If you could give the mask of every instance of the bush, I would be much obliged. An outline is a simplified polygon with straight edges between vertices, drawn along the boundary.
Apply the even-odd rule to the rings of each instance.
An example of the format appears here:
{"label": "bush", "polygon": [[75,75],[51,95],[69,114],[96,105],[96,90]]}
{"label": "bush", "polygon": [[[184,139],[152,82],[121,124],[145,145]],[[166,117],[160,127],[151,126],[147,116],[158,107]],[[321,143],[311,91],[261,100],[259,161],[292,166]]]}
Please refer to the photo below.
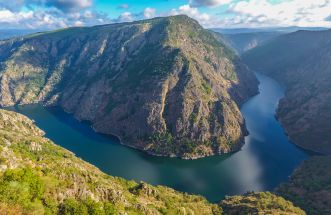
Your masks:
{"label": "bush", "polygon": [[60,208],[60,214],[67,215],[74,215],[78,214],[83,215],[88,215],[88,209],[85,204],[80,204],[79,202],[74,199],[66,199],[62,204]]}
{"label": "bush", "polygon": [[21,198],[26,198],[25,200],[33,201],[41,198],[44,192],[44,186],[40,178],[33,170],[29,168],[24,168],[26,169],[21,169],[7,170],[4,174],[1,180],[0,192],[0,196],[1,200],[8,198],[9,200],[13,200],[14,202],[19,201],[24,199]]}

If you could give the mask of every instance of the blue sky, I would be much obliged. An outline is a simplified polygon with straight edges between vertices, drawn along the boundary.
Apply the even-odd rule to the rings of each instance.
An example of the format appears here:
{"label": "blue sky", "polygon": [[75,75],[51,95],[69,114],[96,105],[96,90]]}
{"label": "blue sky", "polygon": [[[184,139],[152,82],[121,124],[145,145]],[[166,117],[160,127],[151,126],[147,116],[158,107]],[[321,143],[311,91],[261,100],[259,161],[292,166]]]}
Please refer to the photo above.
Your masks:
{"label": "blue sky", "polygon": [[331,0],[0,0],[0,28],[53,29],[74,26],[86,26],[119,22],[124,22],[152,18],[158,16],[167,16],[181,14],[185,14],[197,20],[205,27],[235,28],[250,27],[275,27],[280,26],[331,27]]}

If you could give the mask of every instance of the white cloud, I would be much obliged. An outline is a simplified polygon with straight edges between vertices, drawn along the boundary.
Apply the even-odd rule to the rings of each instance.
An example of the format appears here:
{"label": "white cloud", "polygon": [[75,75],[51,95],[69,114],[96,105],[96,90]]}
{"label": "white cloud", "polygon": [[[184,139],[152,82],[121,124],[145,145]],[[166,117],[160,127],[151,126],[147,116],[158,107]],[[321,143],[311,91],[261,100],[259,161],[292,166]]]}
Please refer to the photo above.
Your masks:
{"label": "white cloud", "polygon": [[221,5],[223,5],[231,3],[232,0],[191,0],[190,1],[189,0],[190,6],[195,7],[207,6],[208,7],[213,7]]}
{"label": "white cloud", "polygon": [[283,3],[273,4],[266,0],[252,0],[250,1],[241,1],[230,5],[228,12],[236,15],[232,20],[228,19],[228,25],[234,24],[238,24],[250,26],[288,26],[292,25],[305,26],[331,26],[329,22],[325,20],[331,13],[331,0],[296,0],[281,2]]}
{"label": "white cloud", "polygon": [[[201,12],[198,7],[195,7],[190,4],[188,5],[184,5],[176,9],[171,10],[168,14],[169,15],[185,14],[196,20],[205,27],[209,28],[214,27],[248,27],[293,26],[297,26],[308,27],[312,26],[331,27],[331,0],[295,0],[280,2],[282,3],[273,4],[268,0],[252,0],[246,1],[242,0],[240,1],[230,3],[226,12],[218,15],[209,15],[211,14]],[[205,1],[199,0],[194,0],[197,3],[204,3],[205,6],[215,6],[218,1],[216,0]],[[189,1],[192,4],[193,0]]]}
{"label": "white cloud", "polygon": [[205,13],[201,13],[198,9],[198,8],[191,7],[190,5],[185,5],[181,6],[177,9],[172,9],[168,15],[176,15],[183,14],[187,15],[192,18],[197,20],[200,24],[207,26],[209,25],[211,21],[211,17],[209,14]]}
{"label": "white cloud", "polygon": [[156,10],[157,9],[153,8],[148,7],[147,9],[146,7],[143,13],[145,19],[146,17],[147,19],[155,17],[156,11]]}
{"label": "white cloud", "polygon": [[70,13],[67,14],[55,9],[45,10],[40,10],[32,11],[32,10],[25,12],[24,11],[18,12],[12,11],[5,9],[0,9],[0,28],[20,28],[43,29],[51,29],[62,28],[70,26],[75,26],[92,25],[110,23],[111,21],[106,15],[91,11],[86,11]]}
{"label": "white cloud", "polygon": [[[140,12],[134,13],[130,12],[129,5],[124,4],[121,8],[126,10],[117,18],[109,18],[108,14],[97,12],[93,10],[93,0],[12,0],[8,1],[0,0],[0,28],[56,28],[68,26],[83,25],[92,25],[109,23],[114,22],[126,22],[159,16],[163,16],[185,14],[195,19],[205,27],[209,28],[214,27],[258,27],[281,26],[316,26],[331,27],[331,0],[288,0],[275,4],[268,0],[187,0],[188,4],[184,5],[166,12],[158,13],[155,8],[149,7]],[[215,15],[218,9],[213,6],[224,5],[229,8],[225,11]],[[209,7],[202,12],[201,6]]]}
{"label": "white cloud", "polygon": [[74,24],[74,26],[79,27],[84,26],[84,23],[81,21],[76,21]]}
{"label": "white cloud", "polygon": [[90,11],[88,10],[84,12],[84,17],[87,18],[93,18],[93,13]]}
{"label": "white cloud", "polygon": [[33,17],[33,13],[32,11],[26,12],[19,12],[17,13],[9,11],[11,10],[3,9],[5,10],[0,10],[0,23],[5,23],[9,24],[11,23],[16,24],[14,23],[18,24],[20,21],[30,19]]}
{"label": "white cloud", "polygon": [[134,20],[134,17],[132,13],[130,12],[125,12],[121,14],[116,21],[117,22],[130,22]]}

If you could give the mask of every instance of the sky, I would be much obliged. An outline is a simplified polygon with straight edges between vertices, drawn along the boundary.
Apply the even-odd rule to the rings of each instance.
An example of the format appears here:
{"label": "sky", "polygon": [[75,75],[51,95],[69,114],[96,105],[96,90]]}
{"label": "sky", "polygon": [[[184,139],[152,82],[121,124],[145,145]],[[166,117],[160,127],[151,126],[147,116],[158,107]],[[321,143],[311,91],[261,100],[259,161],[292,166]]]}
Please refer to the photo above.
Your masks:
{"label": "sky", "polygon": [[207,28],[243,28],[299,26],[304,27],[327,27],[331,28],[331,0],[0,0],[0,29],[53,29],[70,27],[75,26],[87,26],[123,22],[128,22],[136,20],[147,19],[159,16],[168,16],[172,15],[185,14],[197,20],[202,25]]}

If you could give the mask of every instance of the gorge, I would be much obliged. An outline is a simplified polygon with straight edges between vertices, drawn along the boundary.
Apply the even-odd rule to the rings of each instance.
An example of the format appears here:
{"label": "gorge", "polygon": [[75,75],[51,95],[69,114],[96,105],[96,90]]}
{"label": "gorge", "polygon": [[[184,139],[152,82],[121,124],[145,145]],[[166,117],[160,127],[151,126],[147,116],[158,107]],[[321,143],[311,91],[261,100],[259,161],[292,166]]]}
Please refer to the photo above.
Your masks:
{"label": "gorge", "polygon": [[246,143],[240,151],[234,154],[213,157],[189,161],[171,158],[152,157],[138,151],[119,145],[119,141],[96,133],[87,124],[79,122],[70,115],[65,113],[59,108],[47,108],[37,105],[21,106],[9,109],[23,114],[36,121],[36,124],[46,132],[46,136],[58,144],[66,148],[85,160],[95,165],[103,171],[114,176],[119,176],[130,180],[143,181],[156,185],[165,185],[181,191],[203,195],[212,202],[216,202],[228,195],[243,194],[250,190],[259,191],[272,190],[281,183],[287,181],[289,176],[293,171],[307,156],[304,152],[289,142],[280,125],[274,117],[276,108],[279,100],[284,94],[284,88],[271,79],[262,75],[258,75],[260,83],[260,94],[252,98],[243,105],[242,112],[246,120],[248,130],[250,134],[246,139]]}
{"label": "gorge", "polygon": [[[23,114],[32,120],[11,112],[0,110],[0,168],[1,176],[0,197],[5,203],[0,202],[0,210],[12,204],[13,197],[6,198],[6,192],[18,190],[32,192],[28,205],[13,205],[19,209],[41,211],[53,210],[61,214],[73,205],[90,210],[95,204],[107,211],[109,207],[117,212],[130,211],[140,214],[198,213],[207,214],[235,214],[239,211],[271,213],[277,211],[299,214],[305,214],[300,209],[293,207],[289,200],[310,214],[329,214],[331,207],[330,145],[331,136],[330,117],[330,61],[330,31],[300,31],[292,33],[260,33],[225,36],[203,28],[198,22],[183,15],[132,22],[89,27],[77,27],[39,33],[0,41],[0,105],[5,109]],[[42,189],[34,193],[38,186],[43,183]],[[58,175],[49,170],[53,166]],[[61,174],[61,164],[65,167]]]}

